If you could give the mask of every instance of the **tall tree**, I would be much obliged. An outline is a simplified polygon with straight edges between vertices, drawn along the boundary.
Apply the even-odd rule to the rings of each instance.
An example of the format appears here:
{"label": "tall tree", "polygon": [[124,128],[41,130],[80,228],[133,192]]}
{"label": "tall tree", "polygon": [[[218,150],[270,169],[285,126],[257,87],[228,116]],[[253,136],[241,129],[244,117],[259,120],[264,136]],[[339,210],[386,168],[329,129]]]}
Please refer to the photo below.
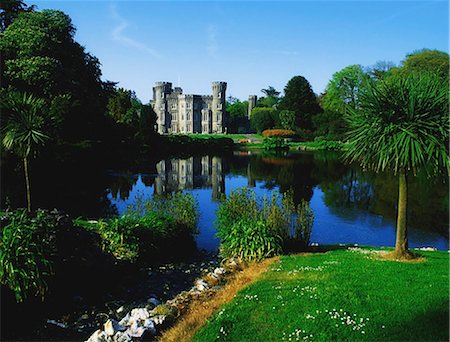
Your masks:
{"label": "tall tree", "polygon": [[422,49],[409,54],[406,57],[401,63],[401,68],[398,70],[402,73],[407,74],[413,72],[427,72],[434,73],[444,79],[448,81],[449,77],[449,57],[448,53],[438,50]]}
{"label": "tall tree", "polygon": [[360,106],[350,109],[350,114],[346,117],[350,130],[348,134],[349,145],[346,155],[349,161],[358,161],[363,167],[373,169],[377,171],[388,169],[398,175],[399,187],[396,246],[395,253],[398,258],[408,257],[407,219],[408,176],[415,175],[418,169],[424,168],[432,174],[442,171],[448,173],[449,160],[448,155],[449,90],[448,83],[440,78],[436,74],[424,73],[412,73],[406,76],[400,75],[392,76],[375,84],[370,84],[366,90],[360,96]]}
{"label": "tall tree", "polygon": [[75,140],[97,136],[101,130],[106,104],[105,86],[101,80],[100,64],[98,59],[86,52],[84,48],[74,40],[75,30],[69,16],[60,11],[51,10],[21,13],[1,34],[0,49],[4,63],[4,86],[10,86],[18,90],[34,94],[50,103],[54,97],[66,94],[71,96],[72,105],[64,116],[63,133],[66,137]]}
{"label": "tall tree", "polygon": [[6,150],[12,151],[22,159],[24,168],[28,212],[31,212],[31,192],[29,172],[29,158],[35,155],[38,148],[51,138],[47,135],[48,127],[51,123],[51,117],[45,113],[47,107],[45,101],[26,93],[14,92],[10,92],[2,100],[2,108],[4,112],[8,117],[7,124],[2,129],[2,143]]}
{"label": "tall tree", "polygon": [[280,94],[280,92],[275,89],[275,88],[271,86],[267,86],[269,87],[265,89],[261,89],[261,92],[267,96],[270,97],[268,96],[278,97]]}
{"label": "tall tree", "polygon": [[328,84],[325,93],[321,99],[321,104],[324,110],[329,111],[337,112],[343,115],[347,112],[348,108],[354,109],[358,108],[360,101],[360,95],[366,86],[369,80],[368,74],[364,72],[362,65],[350,65],[332,75],[332,78]]}
{"label": "tall tree", "polygon": [[296,113],[296,125],[301,128],[308,129],[312,129],[312,116],[320,111],[316,96],[313,91],[311,86],[307,79],[302,76],[296,76],[289,80],[284,90],[285,95],[280,104],[280,109],[292,111]]}
{"label": "tall tree", "polygon": [[26,12],[30,12],[34,11],[35,7],[34,5],[30,6],[27,6],[24,1],[20,0],[2,0],[0,3],[0,32],[2,32],[18,17],[19,13]]}

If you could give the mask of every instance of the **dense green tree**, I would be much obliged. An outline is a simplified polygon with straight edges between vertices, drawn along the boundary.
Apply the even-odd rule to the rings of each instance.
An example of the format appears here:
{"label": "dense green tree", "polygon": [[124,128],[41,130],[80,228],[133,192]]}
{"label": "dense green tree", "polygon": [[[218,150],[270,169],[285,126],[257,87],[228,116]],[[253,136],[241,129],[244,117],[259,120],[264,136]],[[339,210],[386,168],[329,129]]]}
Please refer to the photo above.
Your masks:
{"label": "dense green tree", "polygon": [[228,114],[228,132],[233,133],[239,133],[248,131],[249,126],[248,117],[248,101],[244,101],[242,102],[236,98],[232,98],[228,97],[226,109]]}
{"label": "dense green tree", "polygon": [[20,0],[2,0],[0,3],[0,32],[2,32],[18,17],[19,13],[26,12],[30,12],[34,11],[35,7],[34,5],[30,6],[27,6],[24,1]]}
{"label": "dense green tree", "polygon": [[66,138],[76,140],[83,138],[97,137],[101,130],[107,99],[105,89],[106,85],[101,81],[100,63],[95,57],[86,52],[84,48],[74,40],[75,30],[69,16],[60,11],[50,10],[45,10],[40,12],[21,12],[17,17],[0,35],[0,50],[4,64],[4,87],[9,86],[18,90],[31,93],[51,103],[53,98],[63,95],[70,95],[72,104],[64,115],[62,134]]}
{"label": "dense green tree", "polygon": [[397,70],[401,73],[406,74],[413,72],[426,72],[435,73],[447,81],[449,77],[449,57],[448,53],[442,51],[436,50],[422,49],[409,54],[406,57],[401,63],[401,68]]}
{"label": "dense green tree", "polygon": [[312,129],[312,116],[320,111],[316,96],[313,91],[310,84],[307,79],[302,76],[296,76],[289,80],[284,90],[285,95],[280,104],[280,109],[292,111],[296,113],[296,125],[303,129]]}
{"label": "dense green tree", "polygon": [[346,154],[349,161],[358,161],[363,167],[373,169],[377,171],[390,170],[399,176],[399,189],[397,221],[396,256],[400,258],[408,256],[407,221],[407,211],[408,175],[415,175],[418,169],[424,168],[431,173],[436,173],[443,170],[448,171],[449,160],[448,155],[449,90],[448,83],[434,74],[421,72],[407,75],[394,75],[375,84],[369,84],[368,88],[359,96],[360,106],[350,109],[350,114],[346,117],[350,130],[348,134],[349,147]]}
{"label": "dense green tree", "polygon": [[256,132],[260,133],[264,130],[274,128],[279,120],[278,114],[277,110],[273,108],[255,107],[252,111],[250,121],[251,126]]}
{"label": "dense green tree", "polygon": [[261,92],[267,96],[268,97],[278,97],[280,94],[280,92],[275,89],[275,88],[271,86],[267,86],[269,87],[265,89],[261,89]]}
{"label": "dense green tree", "polygon": [[262,97],[258,99],[256,105],[257,107],[272,108],[277,108],[279,103],[281,99],[278,97],[272,96],[268,96],[266,97]]}
{"label": "dense green tree", "polygon": [[345,121],[340,113],[333,111],[323,111],[323,112],[316,114],[312,119],[315,130],[316,138],[327,140],[338,141],[343,139],[346,131],[346,126]]}
{"label": "dense green tree", "polygon": [[279,112],[280,123],[282,128],[290,130],[295,130],[296,122],[296,116],[295,112],[287,110],[283,110]]}
{"label": "dense green tree", "polygon": [[42,99],[37,98],[30,94],[17,92],[10,92],[3,96],[1,106],[3,114],[7,116],[6,125],[2,127],[2,144],[5,149],[13,152],[22,159],[24,168],[27,199],[27,208],[29,213],[31,210],[31,195],[29,171],[29,158],[35,155],[38,147],[42,146],[46,141],[50,139],[48,135],[49,127],[52,124],[50,116],[45,113],[47,109],[46,102]]}
{"label": "dense green tree", "polygon": [[336,112],[341,114],[345,114],[349,108],[355,109],[358,108],[360,102],[359,98],[361,93],[367,85],[369,81],[369,75],[365,73],[361,65],[350,65],[332,75],[332,78],[328,84],[325,92],[321,99],[321,105],[324,110]]}

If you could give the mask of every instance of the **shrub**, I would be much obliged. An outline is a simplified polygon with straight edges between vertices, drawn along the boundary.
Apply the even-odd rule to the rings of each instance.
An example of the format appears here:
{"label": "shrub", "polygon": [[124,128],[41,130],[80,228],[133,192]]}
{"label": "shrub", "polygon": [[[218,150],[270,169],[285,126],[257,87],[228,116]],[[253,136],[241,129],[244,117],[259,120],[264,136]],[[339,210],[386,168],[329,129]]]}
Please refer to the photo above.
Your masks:
{"label": "shrub", "polygon": [[295,135],[295,132],[291,130],[287,129],[270,129],[262,132],[262,135],[265,137],[273,137],[286,138],[291,137]]}
{"label": "shrub", "polygon": [[125,214],[117,218],[94,221],[88,221],[81,219],[74,220],[74,224],[95,232],[99,234],[102,240],[102,249],[118,259],[133,261],[139,257],[157,252],[166,242],[179,237],[197,233],[198,213],[198,204],[194,197],[189,194],[176,193],[167,197],[155,197],[151,200],[145,200],[138,198],[133,205],[129,206]]}
{"label": "shrub", "polygon": [[224,200],[217,213],[216,225],[218,229],[218,236],[221,241],[221,256],[225,258],[236,257],[246,261],[257,260],[279,254],[289,245],[307,245],[309,241],[313,220],[312,212],[307,202],[303,202],[299,205],[294,205],[292,192],[287,192],[282,196],[277,191],[268,196],[258,199],[254,191],[246,188],[242,188],[234,191]]}
{"label": "shrub", "polygon": [[0,281],[14,292],[17,301],[20,302],[26,298],[29,292],[33,292],[43,298],[47,288],[47,280],[52,272],[52,264],[50,260],[51,256],[55,253],[55,232],[57,225],[57,221],[56,216],[42,210],[37,210],[34,214],[30,214],[29,215],[25,209],[21,210],[2,212],[0,216]]}
{"label": "shrub", "polygon": [[289,149],[289,147],[287,143],[281,138],[269,138],[267,137],[263,139],[263,146],[265,150],[285,150]]}

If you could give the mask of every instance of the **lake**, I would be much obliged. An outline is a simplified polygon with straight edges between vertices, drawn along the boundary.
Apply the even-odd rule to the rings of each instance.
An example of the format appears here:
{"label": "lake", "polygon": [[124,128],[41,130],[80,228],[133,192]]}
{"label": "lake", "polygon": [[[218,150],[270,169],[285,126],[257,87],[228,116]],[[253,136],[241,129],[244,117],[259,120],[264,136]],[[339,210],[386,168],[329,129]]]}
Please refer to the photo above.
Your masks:
{"label": "lake", "polygon": [[[164,160],[126,161],[115,163],[101,163],[95,160],[63,162],[57,161],[36,163],[32,170],[33,202],[36,207],[61,209],[74,216],[96,217],[120,215],[138,198],[150,198],[154,193],[161,194],[177,191],[190,192],[197,198],[200,210],[199,233],[196,239],[198,248],[211,252],[217,250],[219,243],[214,225],[215,215],[221,197],[240,187],[250,187],[260,196],[276,191],[284,192],[292,189],[296,203],[302,200],[309,201],[315,217],[312,233],[311,242],[321,244],[353,244],[377,246],[395,246],[396,205],[398,186],[397,178],[387,173],[364,172],[358,165],[345,165],[335,153],[315,152],[290,153],[282,156],[263,153],[235,152],[220,156],[206,155],[186,156]],[[448,235],[448,180],[444,178],[429,178],[420,174],[409,178],[409,197],[408,210],[410,247],[424,247],[429,246],[444,250],[449,248]],[[3,178],[8,177],[8,184],[3,184],[2,202],[20,203],[24,198],[22,187],[22,174],[16,170]]]}

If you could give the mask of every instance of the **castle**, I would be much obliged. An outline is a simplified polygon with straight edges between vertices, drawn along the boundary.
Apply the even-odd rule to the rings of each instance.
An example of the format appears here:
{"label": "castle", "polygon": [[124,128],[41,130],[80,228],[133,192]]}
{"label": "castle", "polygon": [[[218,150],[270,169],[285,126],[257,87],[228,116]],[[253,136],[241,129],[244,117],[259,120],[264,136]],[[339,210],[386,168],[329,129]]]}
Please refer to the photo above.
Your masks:
{"label": "castle", "polygon": [[170,133],[200,133],[205,134],[216,133],[218,134],[227,132],[226,102],[226,82],[212,82],[212,95],[193,95],[183,94],[181,87],[176,87],[172,90],[172,83],[168,82],[157,82],[153,88],[153,100],[151,104],[157,116],[157,130],[159,134]]}

